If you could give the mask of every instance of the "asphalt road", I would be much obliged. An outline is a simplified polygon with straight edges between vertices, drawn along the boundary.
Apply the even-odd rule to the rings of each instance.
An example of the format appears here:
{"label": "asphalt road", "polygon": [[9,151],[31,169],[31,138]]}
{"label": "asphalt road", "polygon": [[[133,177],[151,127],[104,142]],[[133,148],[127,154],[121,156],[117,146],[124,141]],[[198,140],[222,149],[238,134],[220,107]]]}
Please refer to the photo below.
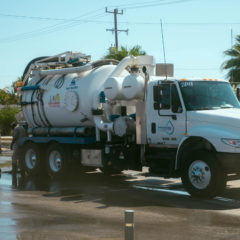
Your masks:
{"label": "asphalt road", "polygon": [[[33,178],[17,176],[16,182],[12,180],[11,174],[3,173],[0,180],[0,240],[22,239],[27,240],[48,240],[102,239],[107,240],[114,239],[124,239],[124,210],[131,209],[135,211],[135,240],[155,239],[159,240],[186,239],[203,240],[226,239],[240,239],[240,181],[234,181],[228,182],[228,188],[224,194],[212,200],[200,200],[191,198],[184,190],[180,181],[172,179],[165,179],[154,177],[147,177],[136,172],[127,171],[123,174],[109,177],[98,171],[83,173],[76,171],[67,179],[54,180],[44,176]],[[10,157],[0,155],[0,166],[3,172],[9,170]]]}

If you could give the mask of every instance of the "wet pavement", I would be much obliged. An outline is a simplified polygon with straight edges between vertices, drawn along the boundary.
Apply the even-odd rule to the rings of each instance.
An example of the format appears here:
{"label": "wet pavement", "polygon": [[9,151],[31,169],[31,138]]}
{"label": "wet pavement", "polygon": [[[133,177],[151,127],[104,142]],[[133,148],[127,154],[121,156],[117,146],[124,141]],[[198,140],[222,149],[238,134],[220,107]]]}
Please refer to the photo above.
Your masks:
{"label": "wet pavement", "polygon": [[240,180],[228,182],[228,187],[223,195],[211,200],[200,200],[191,198],[184,190],[179,180],[154,177],[147,177],[137,172],[127,171],[120,175],[107,176],[99,171],[83,172],[76,170],[70,174],[69,178],[54,180],[45,175],[34,178],[18,175],[14,178],[6,172],[10,169],[11,158],[6,156],[0,156],[0,166],[3,172],[0,181],[0,239],[6,240],[19,239],[30,240],[49,239],[53,240],[70,239],[124,239],[124,211],[128,209],[135,209],[135,239],[193,239],[197,240],[220,239],[240,239]]}

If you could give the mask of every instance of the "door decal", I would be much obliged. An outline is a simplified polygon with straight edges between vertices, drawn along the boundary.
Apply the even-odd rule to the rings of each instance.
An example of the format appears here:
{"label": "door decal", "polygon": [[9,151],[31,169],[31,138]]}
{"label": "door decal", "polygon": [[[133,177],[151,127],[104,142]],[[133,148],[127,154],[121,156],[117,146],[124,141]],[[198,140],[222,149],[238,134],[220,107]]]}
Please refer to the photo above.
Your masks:
{"label": "door decal", "polygon": [[172,135],[174,132],[174,127],[171,121],[169,120],[166,124],[165,126],[158,126],[158,131],[160,132],[164,132],[169,135]]}

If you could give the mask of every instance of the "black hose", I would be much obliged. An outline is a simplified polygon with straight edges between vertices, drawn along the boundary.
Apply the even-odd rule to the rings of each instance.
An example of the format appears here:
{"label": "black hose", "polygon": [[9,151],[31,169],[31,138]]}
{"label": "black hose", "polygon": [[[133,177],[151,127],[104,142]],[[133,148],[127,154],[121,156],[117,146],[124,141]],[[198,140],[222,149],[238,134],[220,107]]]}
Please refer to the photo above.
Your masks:
{"label": "black hose", "polygon": [[[27,73],[31,65],[32,64],[37,61],[39,61],[43,59],[48,58],[48,56],[42,56],[44,57],[39,57],[34,59],[29,62],[24,71],[22,77],[22,82],[24,80],[25,76]],[[28,83],[24,84],[27,85],[27,84]]]}

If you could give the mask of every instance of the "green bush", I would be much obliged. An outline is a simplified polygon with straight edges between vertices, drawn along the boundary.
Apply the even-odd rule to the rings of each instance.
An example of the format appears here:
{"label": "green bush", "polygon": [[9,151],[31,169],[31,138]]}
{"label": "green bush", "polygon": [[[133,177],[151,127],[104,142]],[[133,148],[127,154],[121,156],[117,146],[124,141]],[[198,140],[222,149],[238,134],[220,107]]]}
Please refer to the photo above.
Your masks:
{"label": "green bush", "polygon": [[5,136],[7,135],[11,135],[11,123],[15,121],[16,121],[15,115],[19,112],[18,108],[14,107],[5,107],[1,109],[0,110],[0,129],[1,135]]}

